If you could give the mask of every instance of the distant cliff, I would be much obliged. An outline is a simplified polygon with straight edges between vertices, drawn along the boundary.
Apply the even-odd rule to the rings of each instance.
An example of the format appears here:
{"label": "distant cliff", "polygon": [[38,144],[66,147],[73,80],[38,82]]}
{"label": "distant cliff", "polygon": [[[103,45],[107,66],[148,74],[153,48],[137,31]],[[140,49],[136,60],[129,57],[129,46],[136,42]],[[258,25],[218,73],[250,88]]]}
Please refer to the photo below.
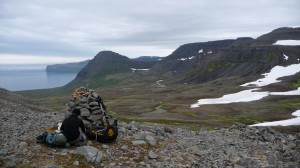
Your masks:
{"label": "distant cliff", "polygon": [[87,60],[85,61],[73,63],[60,64],[48,65],[46,69],[47,72],[64,73],[70,73],[70,72],[74,73],[78,73],[81,69],[87,65],[90,60]]}
{"label": "distant cliff", "polygon": [[185,44],[181,46],[168,56],[154,66],[151,70],[159,75],[170,73],[174,74],[173,79],[177,82],[181,82],[202,83],[219,78],[233,76],[238,76],[242,77],[255,75],[259,75],[268,71],[273,67],[277,65],[286,66],[292,64],[299,63],[300,46],[276,45],[272,45],[279,40],[300,40],[300,28],[280,28],[254,39],[246,37],[236,39],[213,41],[206,42]]}
{"label": "distant cliff", "polygon": [[107,82],[105,78],[106,76],[115,74],[120,73],[131,73],[132,69],[130,68],[141,69],[147,69],[151,68],[154,64],[155,62],[140,61],[133,59],[131,59],[127,57],[111,51],[101,51],[83,68],[78,73],[76,78],[68,84],[65,86],[68,88],[74,88],[78,87],[78,85],[91,87],[94,88],[98,87],[99,85],[104,86],[105,81]]}

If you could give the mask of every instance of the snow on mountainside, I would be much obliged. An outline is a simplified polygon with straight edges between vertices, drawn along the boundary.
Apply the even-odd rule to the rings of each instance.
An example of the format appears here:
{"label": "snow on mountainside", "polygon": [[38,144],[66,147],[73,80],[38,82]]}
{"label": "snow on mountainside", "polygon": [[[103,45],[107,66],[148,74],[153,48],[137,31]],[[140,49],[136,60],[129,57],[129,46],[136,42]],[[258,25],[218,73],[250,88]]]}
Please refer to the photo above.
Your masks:
{"label": "snow on mountainside", "polygon": [[296,45],[300,45],[300,40],[277,40],[279,41],[275,41],[277,42],[272,45],[289,45],[293,46]]}
{"label": "snow on mountainside", "polygon": [[[260,87],[272,84],[273,83],[280,82],[279,78],[293,75],[299,72],[300,72],[300,64],[294,64],[286,67],[280,66],[273,67],[270,72],[262,75],[266,77],[257,80],[253,82],[246,83],[240,86],[249,87],[256,87],[253,89],[245,90],[240,92],[226,95],[220,98],[208,99],[201,99],[196,103],[191,105],[191,108],[196,108],[201,106],[199,105],[214,104],[225,104],[241,102],[245,102],[256,101],[271,95],[300,95],[300,87],[296,90],[289,91],[285,92],[269,92],[263,91],[265,92],[259,91]],[[266,124],[267,123],[256,124],[252,126],[273,126],[280,125],[284,126],[291,125],[300,125],[300,116],[298,112],[296,112],[292,114],[298,117],[297,118],[288,120],[271,122]]]}

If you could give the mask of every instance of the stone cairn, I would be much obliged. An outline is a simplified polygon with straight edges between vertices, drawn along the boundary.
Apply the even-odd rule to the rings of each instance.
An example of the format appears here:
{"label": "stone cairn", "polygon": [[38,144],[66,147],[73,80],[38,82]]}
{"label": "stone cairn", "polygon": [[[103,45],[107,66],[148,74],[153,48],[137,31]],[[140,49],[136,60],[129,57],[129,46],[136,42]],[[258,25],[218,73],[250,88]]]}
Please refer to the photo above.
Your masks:
{"label": "stone cairn", "polygon": [[104,108],[104,105],[100,96],[93,90],[83,87],[81,87],[76,89],[74,93],[73,92],[72,97],[70,100],[67,104],[67,110],[71,113],[74,108],[79,109],[80,109],[81,113],[80,117],[84,123],[85,127],[91,124],[99,121],[102,122],[103,117],[104,117],[108,116],[103,108]]}

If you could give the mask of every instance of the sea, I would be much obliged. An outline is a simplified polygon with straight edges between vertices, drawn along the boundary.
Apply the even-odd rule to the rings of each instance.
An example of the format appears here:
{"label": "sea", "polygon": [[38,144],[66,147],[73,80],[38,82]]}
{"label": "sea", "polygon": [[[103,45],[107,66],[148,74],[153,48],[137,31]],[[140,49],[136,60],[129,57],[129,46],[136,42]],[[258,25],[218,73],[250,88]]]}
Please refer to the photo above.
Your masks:
{"label": "sea", "polygon": [[48,65],[40,65],[42,64],[34,65],[14,65],[0,64],[0,88],[4,88],[11,91],[16,91],[29,90],[40,89],[53,88],[63,86],[70,82],[71,81],[76,78],[77,73],[47,73],[46,70],[46,66]]}

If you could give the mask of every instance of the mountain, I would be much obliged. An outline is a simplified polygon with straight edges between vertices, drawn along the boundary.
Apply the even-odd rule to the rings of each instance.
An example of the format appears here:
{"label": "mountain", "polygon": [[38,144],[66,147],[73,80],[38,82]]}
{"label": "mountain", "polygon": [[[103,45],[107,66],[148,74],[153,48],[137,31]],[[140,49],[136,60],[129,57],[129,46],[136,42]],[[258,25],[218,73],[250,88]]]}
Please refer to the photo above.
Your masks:
{"label": "mountain", "polygon": [[119,82],[124,79],[116,78],[112,77],[108,79],[107,76],[115,74],[125,74],[131,72],[131,68],[140,69],[150,69],[149,73],[153,76],[167,78],[172,82],[177,83],[204,83],[216,79],[226,77],[250,77],[248,76],[258,77],[259,75],[268,71],[276,65],[280,65],[284,66],[297,63],[300,55],[300,46],[272,45],[279,40],[296,40],[300,39],[300,28],[280,28],[254,39],[250,37],[243,37],[235,39],[231,39],[214,41],[184,44],[178,48],[171,54],[160,61],[152,61],[160,59],[159,57],[140,57],[135,59],[131,59],[111,51],[101,51],[79,72],[75,80],[74,80],[66,86],[73,88],[82,85],[91,87],[108,86]]}
{"label": "mountain", "polygon": [[49,72],[62,73],[68,73],[70,72],[75,73],[79,72],[82,68],[86,66],[90,60],[87,60],[85,61],[73,63],[60,64],[48,65],[46,68],[46,70],[49,74]]}
{"label": "mountain", "polygon": [[266,45],[271,45],[277,41],[278,40],[300,40],[300,28],[296,28],[282,27],[284,28],[280,28],[276,29],[269,33],[263,35],[257,38],[256,41],[258,43]]}
{"label": "mountain", "polygon": [[105,78],[109,75],[120,73],[125,73],[132,72],[131,68],[138,69],[148,69],[152,67],[153,63],[149,62],[141,61],[134,60],[127,57],[111,51],[101,51],[77,74],[77,77],[66,86],[67,88],[72,87],[70,88],[81,86],[79,85],[88,86],[93,88],[95,87],[102,86],[106,82]]}
{"label": "mountain", "polygon": [[280,28],[261,36],[256,39],[249,38],[249,37],[227,40],[214,41],[199,43],[194,43],[182,45],[171,54],[163,60],[159,62],[152,68],[152,72],[159,74],[166,73],[171,73],[176,77],[172,77],[178,82],[184,82],[201,83],[223,77],[238,76],[243,77],[253,75],[258,75],[270,70],[273,67],[277,65],[289,65],[294,63],[298,63],[298,59],[300,54],[300,46],[292,46],[272,45],[278,40],[296,40],[300,39],[300,28]]}

